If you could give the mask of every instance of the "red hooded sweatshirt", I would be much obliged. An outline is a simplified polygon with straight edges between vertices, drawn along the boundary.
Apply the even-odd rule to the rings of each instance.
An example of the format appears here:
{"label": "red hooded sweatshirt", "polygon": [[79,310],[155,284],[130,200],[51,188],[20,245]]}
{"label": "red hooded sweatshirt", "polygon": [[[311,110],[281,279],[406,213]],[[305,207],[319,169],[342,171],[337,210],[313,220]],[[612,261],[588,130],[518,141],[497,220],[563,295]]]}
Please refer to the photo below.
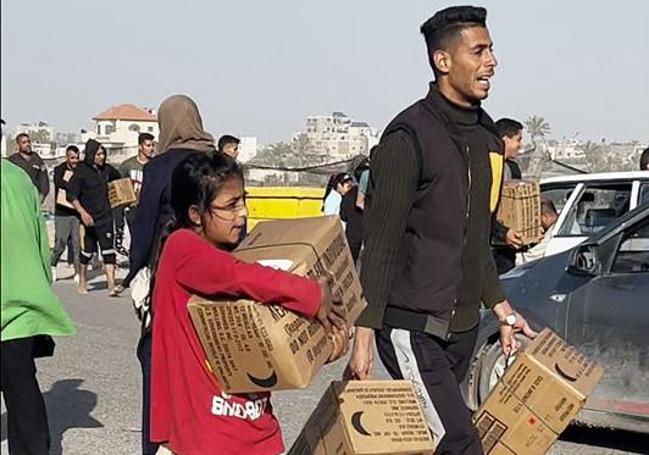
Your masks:
{"label": "red hooded sweatshirt", "polygon": [[222,392],[216,379],[206,368],[206,357],[193,327],[186,305],[191,294],[212,297],[250,298],[263,303],[275,303],[308,317],[314,317],[320,305],[320,287],[315,281],[255,264],[249,264],[238,261],[230,254],[215,247],[190,230],[182,229],[170,235],[164,246],[156,274],[153,295],[154,310],[153,327],[151,402],[151,440],[157,442],[165,442],[174,453],[182,455],[239,454],[276,455],[284,451],[280,429],[271,407],[269,393],[231,395]]}

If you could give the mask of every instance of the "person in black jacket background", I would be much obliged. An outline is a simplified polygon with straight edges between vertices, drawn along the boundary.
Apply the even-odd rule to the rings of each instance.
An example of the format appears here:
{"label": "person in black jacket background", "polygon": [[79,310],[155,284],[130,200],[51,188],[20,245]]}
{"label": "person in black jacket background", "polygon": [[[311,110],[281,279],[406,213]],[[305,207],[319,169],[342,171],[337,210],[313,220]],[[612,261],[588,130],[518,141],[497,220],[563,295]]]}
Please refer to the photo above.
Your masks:
{"label": "person in black jacket background", "polygon": [[25,133],[21,133],[16,136],[16,144],[18,151],[7,159],[25,171],[38,191],[40,196],[41,204],[49,193],[50,187],[49,179],[46,167],[41,157],[31,149],[31,141],[29,135]]}
{"label": "person in black jacket background", "polygon": [[79,258],[80,254],[80,225],[79,214],[67,200],[67,192],[68,184],[77,168],[79,160],[79,150],[75,145],[71,145],[66,148],[66,161],[62,163],[54,168],[55,206],[55,243],[51,258],[52,275],[54,280],[56,276],[55,269],[63,252],[67,245],[71,247],[74,260],[75,274],[79,274],[80,266]]}
{"label": "person in black jacket background", "polygon": [[[492,249],[497,270],[499,275],[505,273],[515,267],[516,255],[517,251],[521,249],[522,245],[522,241],[519,233],[512,229],[504,225],[494,217],[492,225]],[[496,128],[504,144],[504,150],[505,164],[503,172],[503,182],[507,182],[513,180],[520,180],[522,177],[522,172],[519,165],[515,160],[522,146],[522,141],[523,125],[519,122],[515,120],[507,118],[501,118],[495,124]]]}
{"label": "person in black jacket background", "polygon": [[85,145],[84,161],[78,165],[76,170],[68,185],[67,198],[80,215],[84,228],[80,258],[80,268],[78,288],[78,293],[87,294],[87,270],[89,262],[100,246],[105,267],[108,290],[112,292],[115,286],[115,273],[116,253],[114,247],[114,221],[113,212],[108,199],[108,182],[121,178],[119,172],[113,167],[106,163],[106,149],[98,142],[90,138]]}

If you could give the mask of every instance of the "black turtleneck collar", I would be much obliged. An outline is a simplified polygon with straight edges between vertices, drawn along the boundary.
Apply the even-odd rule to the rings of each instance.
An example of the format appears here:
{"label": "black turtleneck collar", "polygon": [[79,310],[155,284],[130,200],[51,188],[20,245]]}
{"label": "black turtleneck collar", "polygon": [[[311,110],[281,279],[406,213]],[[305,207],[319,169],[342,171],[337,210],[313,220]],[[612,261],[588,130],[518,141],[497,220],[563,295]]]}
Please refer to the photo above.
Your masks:
{"label": "black turtleneck collar", "polygon": [[442,94],[437,86],[434,82],[430,82],[430,87],[429,96],[435,103],[453,122],[462,127],[469,127],[477,125],[479,120],[480,103],[469,107],[461,106],[450,100]]}

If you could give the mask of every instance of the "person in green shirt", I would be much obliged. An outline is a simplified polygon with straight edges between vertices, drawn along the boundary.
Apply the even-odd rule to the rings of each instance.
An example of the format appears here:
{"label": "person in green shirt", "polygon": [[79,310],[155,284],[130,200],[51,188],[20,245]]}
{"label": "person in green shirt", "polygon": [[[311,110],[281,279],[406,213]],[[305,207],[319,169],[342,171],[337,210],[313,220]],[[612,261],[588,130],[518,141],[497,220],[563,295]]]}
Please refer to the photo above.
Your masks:
{"label": "person in green shirt", "polygon": [[7,421],[9,448],[10,454],[45,454],[49,453],[50,439],[45,404],[37,381],[34,358],[53,355],[54,345],[51,336],[73,335],[75,330],[72,322],[51,288],[51,269],[49,263],[49,244],[44,222],[41,216],[39,197],[28,175],[21,169],[7,160],[1,160],[1,323],[0,337],[1,345],[1,387],[7,411]]}

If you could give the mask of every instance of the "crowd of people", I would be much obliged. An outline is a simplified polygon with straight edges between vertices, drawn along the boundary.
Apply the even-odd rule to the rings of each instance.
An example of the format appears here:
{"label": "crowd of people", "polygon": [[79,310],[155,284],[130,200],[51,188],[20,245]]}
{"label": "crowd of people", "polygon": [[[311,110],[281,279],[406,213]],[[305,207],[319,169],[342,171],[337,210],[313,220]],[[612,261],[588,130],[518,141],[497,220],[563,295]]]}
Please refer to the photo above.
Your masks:
{"label": "crowd of people", "polygon": [[[280,428],[269,401],[270,393],[227,395],[205,365],[205,357],[186,309],[190,295],[244,297],[281,306],[324,324],[333,345],[332,362],[346,353],[352,331],[341,316],[327,279],[314,280],[235,260],[230,253],[246,234],[245,181],[237,159],[239,139],[227,134],[217,142],[204,128],[197,104],[187,96],[175,95],[163,100],[158,110],[159,138],[146,133],[139,134],[137,155],[114,167],[108,163],[106,146],[90,138],[82,151],[73,144],[67,148],[65,161],[54,169],[55,213],[55,243],[51,256],[39,208],[50,190],[47,168],[24,133],[16,137],[17,152],[2,164],[2,388],[7,408],[10,454],[47,454],[49,445],[46,410],[36,378],[34,358],[53,354],[52,336],[72,335],[75,327],[50,287],[56,266],[67,247],[72,257],[79,294],[88,294],[88,264],[100,252],[110,295],[119,296],[129,288],[143,328],[137,350],[142,372],[142,454],[150,455],[164,451],[185,455],[223,453],[279,454],[284,452]],[[468,371],[476,341],[481,304],[492,310],[500,325],[500,341],[505,354],[517,350],[516,332],[534,338],[535,332],[506,299],[497,275],[515,266],[518,256],[527,261],[542,255],[543,243],[524,251],[519,233],[494,220],[503,181],[522,178],[515,156],[521,148],[523,124],[510,118],[493,121],[483,108],[497,64],[483,8],[465,6],[440,10],[421,26],[434,79],[425,97],[403,110],[388,125],[370,157],[350,172],[332,176],[323,197],[323,214],[341,217],[368,304],[356,324],[346,378],[363,380],[371,377],[375,348],[391,376],[415,382],[425,417],[440,454],[482,454],[481,444],[459,386]],[[123,177],[131,180],[138,202],[125,207],[111,208],[107,184]],[[213,410],[213,398],[259,411],[241,416],[223,416]],[[558,214],[550,201],[542,201],[542,229],[549,231]],[[129,270],[120,284],[115,278],[116,254],[128,254]],[[131,236],[128,252],[123,243],[127,230]],[[645,168],[649,169],[649,151],[644,151]]]}

